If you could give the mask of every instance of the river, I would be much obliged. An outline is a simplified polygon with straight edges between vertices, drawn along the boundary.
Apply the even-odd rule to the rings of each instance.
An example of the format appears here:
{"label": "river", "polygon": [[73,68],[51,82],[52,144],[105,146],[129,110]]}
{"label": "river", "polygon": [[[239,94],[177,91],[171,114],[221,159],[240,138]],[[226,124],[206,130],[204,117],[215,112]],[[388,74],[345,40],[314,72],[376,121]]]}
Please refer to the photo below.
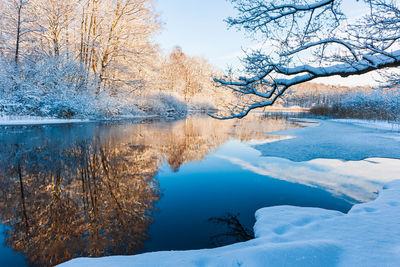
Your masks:
{"label": "river", "polygon": [[[38,265],[43,266],[57,264],[79,256],[131,255],[150,251],[200,249],[229,244],[251,238],[255,211],[264,207],[283,205],[316,207],[347,212],[354,204],[374,199],[381,185],[399,170],[400,147],[398,134],[376,129],[367,129],[334,122],[318,123],[293,117],[289,114],[254,114],[242,120],[217,121],[206,116],[193,116],[177,121],[164,121],[154,120],[78,123],[60,125],[0,126],[0,212],[3,232],[0,250],[3,264],[10,266]],[[381,173],[380,168],[390,171],[379,180],[370,179],[368,175],[374,172]]]}

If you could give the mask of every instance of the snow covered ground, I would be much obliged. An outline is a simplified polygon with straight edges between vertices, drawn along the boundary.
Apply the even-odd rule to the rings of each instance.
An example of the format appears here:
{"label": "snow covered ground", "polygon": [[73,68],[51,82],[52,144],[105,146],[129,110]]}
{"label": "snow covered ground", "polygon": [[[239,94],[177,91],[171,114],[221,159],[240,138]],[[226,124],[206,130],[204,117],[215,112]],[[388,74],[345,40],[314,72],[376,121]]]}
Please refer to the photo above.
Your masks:
{"label": "snow covered ground", "polygon": [[377,120],[372,120],[352,119],[333,119],[330,121],[335,121],[340,122],[353,124],[365,127],[376,129],[382,129],[387,130],[400,131],[400,123],[398,122],[393,122]]}
{"label": "snow covered ground", "polygon": [[0,119],[0,125],[6,126],[17,125],[33,125],[52,124],[56,124],[75,123],[87,122],[90,120],[82,119],[66,119],[48,118],[32,116],[1,116]]}
{"label": "snow covered ground", "polygon": [[160,116],[154,115],[139,114],[137,115],[122,115],[117,117],[100,120],[90,119],[68,119],[52,118],[33,116],[0,116],[0,126],[8,126],[29,125],[34,125],[57,124],[81,123],[89,122],[98,121],[107,121],[130,120],[138,120],[154,118],[158,118]]}
{"label": "snow covered ground", "polygon": [[[256,212],[255,239],[245,242],[218,248],[188,251],[172,251],[148,253],[134,256],[117,256],[98,258],[77,258],[59,266],[83,266],[87,265],[100,266],[398,266],[400,259],[400,180],[392,181],[400,178],[399,134],[391,131],[368,127],[363,127],[355,123],[332,121],[319,121],[318,127],[295,129],[274,134],[283,134],[297,138],[284,138],[277,142],[258,144],[252,144],[259,152],[259,156],[253,158],[243,157],[226,159],[247,169],[276,178],[323,188],[334,193],[346,195],[362,201],[372,198],[358,192],[371,191],[371,186],[380,192],[378,198],[370,202],[356,205],[346,214],[330,210],[288,206],[277,206],[260,209]],[[290,150],[287,158],[278,158],[278,154],[282,156]]]}

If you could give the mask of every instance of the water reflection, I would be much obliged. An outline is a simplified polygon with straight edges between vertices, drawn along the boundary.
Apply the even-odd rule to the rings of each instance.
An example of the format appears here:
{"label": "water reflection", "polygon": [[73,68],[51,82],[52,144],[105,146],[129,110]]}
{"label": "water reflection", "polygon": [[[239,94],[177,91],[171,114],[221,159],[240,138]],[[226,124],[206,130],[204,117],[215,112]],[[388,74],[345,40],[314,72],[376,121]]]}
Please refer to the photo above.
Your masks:
{"label": "water reflection", "polygon": [[276,137],[263,135],[263,133],[297,127],[294,123],[279,117],[255,116],[249,119],[238,121],[222,121],[212,120],[206,117],[193,117],[177,122],[141,123],[137,124],[123,123],[18,127],[1,127],[0,132],[0,205],[1,221],[7,226],[6,239],[7,245],[24,254],[29,264],[43,266],[56,264],[78,256],[128,255],[134,254],[143,247],[143,243],[148,238],[147,231],[152,221],[152,212],[161,195],[156,175],[163,162],[167,162],[173,171],[178,171],[182,164],[191,161],[199,161],[229,139],[234,138],[244,141],[253,140],[263,140]]}
{"label": "water reflection", "polygon": [[217,217],[212,217],[208,219],[208,222],[221,225],[225,228],[225,231],[217,234],[211,237],[211,242],[217,246],[219,246],[227,243],[227,238],[229,243],[242,242],[247,241],[254,238],[254,231],[251,229],[243,225],[240,220],[240,214],[233,214],[229,212],[223,216]]}
{"label": "water reflection", "polygon": [[123,149],[111,147],[109,143],[96,140],[90,143],[78,143],[68,149],[60,151],[56,147],[49,145],[27,150],[20,146],[14,145],[8,151],[8,156],[2,152],[2,171],[0,176],[1,190],[1,220],[9,226],[7,234],[7,244],[16,250],[24,253],[29,263],[33,265],[53,265],[77,256],[99,256],[113,254],[133,254],[142,247],[143,241],[147,239],[146,231],[151,221],[150,213],[153,208],[153,202],[159,199],[157,184],[153,178],[157,169],[154,161],[139,157],[136,149],[128,146]]}

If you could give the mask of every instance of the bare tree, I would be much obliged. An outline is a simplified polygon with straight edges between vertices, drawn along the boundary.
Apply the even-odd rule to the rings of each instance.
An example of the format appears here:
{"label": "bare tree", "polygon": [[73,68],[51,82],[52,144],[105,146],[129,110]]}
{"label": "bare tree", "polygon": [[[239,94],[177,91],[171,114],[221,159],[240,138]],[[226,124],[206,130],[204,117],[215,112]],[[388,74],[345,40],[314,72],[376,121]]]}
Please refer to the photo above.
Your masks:
{"label": "bare tree", "polygon": [[104,0],[88,0],[82,4],[81,10],[80,37],[81,35],[80,45],[79,58],[95,75],[103,86],[109,88],[121,88],[124,84],[132,87],[137,86],[137,81],[141,78],[140,73],[148,61],[148,57],[156,53],[154,47],[150,42],[150,38],[159,26],[151,3],[147,0],[120,0],[116,1]]}
{"label": "bare tree", "polygon": [[2,34],[1,34],[4,39],[8,39],[5,43],[3,47],[4,51],[8,54],[12,54],[14,59],[15,63],[18,64],[21,54],[21,50],[23,42],[28,41],[32,41],[30,34],[36,30],[32,26],[32,20],[29,7],[31,2],[28,0],[6,0],[2,4],[4,9],[2,11],[4,17],[2,20]]}
{"label": "bare tree", "polygon": [[180,47],[175,47],[168,57],[160,66],[160,75],[162,78],[159,85],[160,89],[176,93],[183,96],[183,97],[186,102],[190,102],[194,95],[203,95],[209,99],[213,92],[209,92],[214,88],[211,78],[214,71],[212,67],[205,59],[198,57],[191,57],[184,53]]}
{"label": "bare tree", "polygon": [[246,71],[246,77],[215,79],[219,86],[226,87],[247,97],[242,103],[231,108],[228,114],[211,115],[215,117],[225,119],[237,117],[242,118],[254,109],[271,105],[291,86],[323,77],[360,75],[376,70],[400,66],[400,52],[399,48],[400,30],[400,10],[396,1],[388,0],[360,0],[355,8],[359,8],[363,5],[367,11],[362,18],[350,20],[345,17],[341,10],[342,0],[261,0],[257,1],[247,0],[231,0],[239,14],[236,18],[227,18],[227,23],[232,27],[239,27],[258,37],[262,36],[269,49],[263,48],[251,51],[243,60]]}
{"label": "bare tree", "polygon": [[37,26],[39,39],[42,43],[42,48],[43,52],[52,56],[59,56],[62,54],[68,54],[69,49],[69,29],[70,25],[76,18],[78,16],[77,11],[77,0],[37,0],[33,2],[34,9],[33,11],[35,18],[35,23]]}

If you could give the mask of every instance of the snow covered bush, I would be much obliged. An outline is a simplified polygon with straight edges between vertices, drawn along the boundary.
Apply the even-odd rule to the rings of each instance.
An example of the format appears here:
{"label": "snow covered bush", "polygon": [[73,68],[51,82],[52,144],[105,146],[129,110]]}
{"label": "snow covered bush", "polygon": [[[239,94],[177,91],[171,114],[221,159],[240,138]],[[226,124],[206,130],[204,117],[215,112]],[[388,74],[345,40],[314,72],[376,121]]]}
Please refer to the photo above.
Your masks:
{"label": "snow covered bush", "polygon": [[376,119],[392,121],[400,121],[400,90],[391,89],[383,90],[377,90],[379,89],[369,92],[361,91],[348,94],[341,99],[329,106],[316,106],[311,109],[311,113],[318,115],[330,115],[335,117],[346,118]]}
{"label": "snow covered bush", "polygon": [[74,61],[66,60],[60,57],[47,57],[39,59],[35,58],[28,59],[18,65],[0,59],[0,115],[33,116],[65,118],[77,117],[82,118],[103,118],[151,115],[180,117],[186,115],[187,108],[185,104],[181,102],[171,95],[162,94],[150,95],[145,99],[136,92],[133,87],[131,91],[126,90],[112,91],[100,86],[96,78],[87,69],[84,65]]}
{"label": "snow covered bush", "polygon": [[138,100],[138,105],[139,109],[148,114],[153,115],[162,115],[165,117],[182,117],[186,116],[187,112],[187,105],[185,102],[181,101],[176,97],[172,94],[160,93],[157,94],[151,93],[148,94],[139,101]]}
{"label": "snow covered bush", "polygon": [[58,117],[63,118],[77,116],[89,116],[95,114],[95,96],[92,90],[94,83],[89,77],[84,67],[79,64],[72,61],[61,60],[54,58],[47,58],[36,61],[28,60],[22,64],[17,65],[3,61],[0,63],[2,68],[1,74],[0,85],[1,89],[0,94],[4,104],[0,108],[0,112],[6,115],[30,115],[48,117]]}
{"label": "snow covered bush", "polygon": [[215,104],[216,97],[214,94],[212,97],[201,94],[195,94],[190,100],[188,104],[189,104],[189,109],[194,112],[200,112],[204,113],[213,112],[218,109],[217,108]]}

